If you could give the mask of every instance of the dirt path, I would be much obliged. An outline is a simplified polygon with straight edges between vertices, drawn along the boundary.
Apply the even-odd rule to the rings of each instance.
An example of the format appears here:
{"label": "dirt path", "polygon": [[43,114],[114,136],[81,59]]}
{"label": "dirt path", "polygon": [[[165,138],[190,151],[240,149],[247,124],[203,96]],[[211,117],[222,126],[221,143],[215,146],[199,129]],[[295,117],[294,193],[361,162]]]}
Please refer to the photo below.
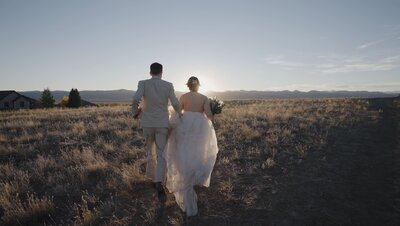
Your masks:
{"label": "dirt path", "polygon": [[376,123],[372,122],[364,124],[361,128],[339,131],[333,135],[327,152],[311,154],[298,168],[294,173],[281,181],[282,187],[281,195],[274,198],[272,209],[268,222],[263,222],[272,225],[399,225],[399,208],[398,203],[399,195],[398,184],[399,172],[398,167],[400,152],[398,146],[398,124],[399,114],[393,103],[393,99],[370,99],[370,107],[379,111],[381,115],[380,120]]}

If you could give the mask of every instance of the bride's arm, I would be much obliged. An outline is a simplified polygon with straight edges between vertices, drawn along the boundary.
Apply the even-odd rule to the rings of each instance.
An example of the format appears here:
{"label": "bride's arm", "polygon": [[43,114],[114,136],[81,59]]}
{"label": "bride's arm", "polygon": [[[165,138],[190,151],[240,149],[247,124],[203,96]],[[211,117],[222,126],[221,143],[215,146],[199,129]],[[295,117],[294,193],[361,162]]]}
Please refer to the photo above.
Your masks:
{"label": "bride's arm", "polygon": [[185,103],[184,99],[185,101],[185,95],[182,95],[179,99],[180,111],[181,109],[180,115],[181,115],[185,108],[184,101]]}
{"label": "bride's arm", "polygon": [[169,90],[169,95],[168,97],[176,113],[181,114],[180,104],[175,94],[174,88],[172,84],[171,83],[170,92]]}
{"label": "bride's arm", "polygon": [[213,120],[213,116],[214,117],[211,111],[210,106],[210,102],[208,98],[206,96],[204,106],[204,112],[206,115],[208,119]]}

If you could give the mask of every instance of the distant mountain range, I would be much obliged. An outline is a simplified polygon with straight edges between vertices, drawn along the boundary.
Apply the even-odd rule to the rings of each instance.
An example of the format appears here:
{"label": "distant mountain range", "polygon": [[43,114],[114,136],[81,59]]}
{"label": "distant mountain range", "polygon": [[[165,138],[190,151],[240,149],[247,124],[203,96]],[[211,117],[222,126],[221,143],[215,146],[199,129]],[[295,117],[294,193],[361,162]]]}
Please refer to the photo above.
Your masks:
{"label": "distant mountain range", "polygon": [[[215,96],[220,99],[225,100],[234,100],[257,99],[275,99],[298,98],[343,98],[347,97],[362,98],[387,97],[393,97],[398,96],[400,92],[394,92],[390,93],[380,92],[358,91],[312,91],[304,92],[295,90],[295,91],[284,90],[282,91],[250,91],[240,90],[238,91],[211,92],[205,93],[208,96]],[[108,103],[112,102],[117,103],[124,103],[131,102],[135,91],[123,89],[117,90],[84,90],[80,92],[82,99],[96,103]],[[19,93],[35,99],[40,99],[42,91],[21,91]],[[69,91],[57,91],[52,91],[53,96],[58,103],[61,100],[63,96],[68,96]],[[176,92],[177,96],[183,95],[183,92]]]}
{"label": "distant mountain range", "polygon": [[312,90],[307,92],[297,91],[298,90],[292,91],[287,90],[279,91],[247,91],[241,90],[239,91],[211,92],[208,96],[216,96],[220,99],[226,100],[239,99],[275,99],[298,98],[344,98],[348,97],[361,98],[388,97],[394,97],[398,96],[400,92],[396,92],[388,93],[380,92],[358,91],[320,91]]}

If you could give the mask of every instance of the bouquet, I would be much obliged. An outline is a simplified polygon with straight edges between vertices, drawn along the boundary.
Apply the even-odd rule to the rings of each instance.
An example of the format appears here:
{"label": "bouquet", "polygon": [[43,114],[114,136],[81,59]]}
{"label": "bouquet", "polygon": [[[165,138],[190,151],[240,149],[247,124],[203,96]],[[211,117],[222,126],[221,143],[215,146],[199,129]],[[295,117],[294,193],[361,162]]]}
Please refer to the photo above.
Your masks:
{"label": "bouquet", "polygon": [[213,115],[220,114],[222,111],[222,109],[225,105],[223,101],[219,100],[215,97],[211,98],[209,98],[210,104],[210,108]]}

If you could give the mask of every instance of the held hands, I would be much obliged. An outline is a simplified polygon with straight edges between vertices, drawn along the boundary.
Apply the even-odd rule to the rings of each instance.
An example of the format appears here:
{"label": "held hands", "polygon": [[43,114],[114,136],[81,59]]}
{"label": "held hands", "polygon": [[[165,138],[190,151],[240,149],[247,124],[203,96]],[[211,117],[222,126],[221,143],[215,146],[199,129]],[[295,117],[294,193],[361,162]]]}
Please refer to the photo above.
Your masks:
{"label": "held hands", "polygon": [[168,136],[169,138],[173,130],[173,128],[169,127],[168,130]]}
{"label": "held hands", "polygon": [[134,114],[133,118],[136,120],[138,120],[140,115],[141,115],[142,111],[141,107],[140,109],[139,107],[136,113],[137,114]]}

